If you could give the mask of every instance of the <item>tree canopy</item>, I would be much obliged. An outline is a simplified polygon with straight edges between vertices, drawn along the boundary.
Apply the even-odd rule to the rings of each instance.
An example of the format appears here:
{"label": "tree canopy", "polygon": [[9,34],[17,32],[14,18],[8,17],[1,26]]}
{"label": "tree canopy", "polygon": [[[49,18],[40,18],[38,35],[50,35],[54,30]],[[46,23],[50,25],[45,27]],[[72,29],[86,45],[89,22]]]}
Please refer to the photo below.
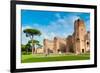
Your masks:
{"label": "tree canopy", "polygon": [[36,35],[40,36],[41,34],[41,32],[39,30],[35,29],[26,29],[22,32],[26,33],[26,37],[27,37],[31,36]]}
{"label": "tree canopy", "polygon": [[40,42],[37,40],[30,40],[27,42],[31,44],[32,42],[33,41],[33,45],[36,44],[38,44]]}
{"label": "tree canopy", "polygon": [[[30,40],[29,43],[30,44],[32,44],[32,52],[34,55],[35,50],[35,46],[38,42],[39,44],[39,41],[34,40],[34,36],[40,36],[41,34],[41,32],[37,29],[26,29],[23,31],[26,35],[26,37],[30,37],[31,42]],[[28,46],[27,45],[27,47],[28,47]]]}

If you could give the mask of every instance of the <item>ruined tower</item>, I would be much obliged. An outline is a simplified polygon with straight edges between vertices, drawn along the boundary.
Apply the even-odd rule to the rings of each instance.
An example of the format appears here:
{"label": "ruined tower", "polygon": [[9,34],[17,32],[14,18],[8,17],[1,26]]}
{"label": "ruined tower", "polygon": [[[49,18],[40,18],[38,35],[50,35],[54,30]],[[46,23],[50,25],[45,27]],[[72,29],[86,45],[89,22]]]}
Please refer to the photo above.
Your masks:
{"label": "ruined tower", "polygon": [[86,29],[84,21],[80,19],[77,19],[74,23],[74,30],[73,34],[68,36],[65,38],[58,37],[54,37],[54,39],[52,40],[44,39],[43,44],[44,42],[44,53],[48,54],[51,53],[59,54],[64,53],[74,53],[79,54],[83,53],[90,52],[90,32],[88,31],[86,31]]}
{"label": "ruined tower", "polygon": [[74,40],[75,44],[74,45],[76,52],[76,54],[85,53],[86,51],[85,47],[86,49],[85,44],[86,44],[85,41],[86,29],[84,21],[80,19],[79,19],[75,21],[74,26],[74,31],[75,35],[74,36]]}

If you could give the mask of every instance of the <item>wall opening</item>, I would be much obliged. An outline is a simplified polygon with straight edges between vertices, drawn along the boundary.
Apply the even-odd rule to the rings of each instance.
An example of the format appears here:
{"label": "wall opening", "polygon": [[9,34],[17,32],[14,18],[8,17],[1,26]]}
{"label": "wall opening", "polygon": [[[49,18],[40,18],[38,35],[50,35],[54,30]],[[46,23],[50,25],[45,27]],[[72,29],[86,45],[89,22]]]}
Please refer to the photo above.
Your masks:
{"label": "wall opening", "polygon": [[82,49],[82,53],[84,53],[84,49]]}

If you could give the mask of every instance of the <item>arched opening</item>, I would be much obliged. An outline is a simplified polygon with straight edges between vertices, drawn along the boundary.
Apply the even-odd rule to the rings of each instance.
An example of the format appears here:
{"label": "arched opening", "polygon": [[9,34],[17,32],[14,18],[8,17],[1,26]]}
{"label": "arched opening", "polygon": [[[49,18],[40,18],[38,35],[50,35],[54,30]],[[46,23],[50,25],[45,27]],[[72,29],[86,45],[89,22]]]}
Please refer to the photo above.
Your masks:
{"label": "arched opening", "polygon": [[82,49],[82,53],[84,53],[84,49]]}
{"label": "arched opening", "polygon": [[87,45],[89,45],[89,42],[87,42]]}

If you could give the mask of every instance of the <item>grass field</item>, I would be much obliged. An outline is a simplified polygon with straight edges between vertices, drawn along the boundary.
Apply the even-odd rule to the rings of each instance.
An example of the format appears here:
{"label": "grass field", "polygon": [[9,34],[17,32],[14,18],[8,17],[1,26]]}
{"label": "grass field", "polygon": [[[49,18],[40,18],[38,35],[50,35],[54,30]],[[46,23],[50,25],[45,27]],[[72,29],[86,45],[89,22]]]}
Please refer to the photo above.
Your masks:
{"label": "grass field", "polygon": [[49,62],[54,61],[67,61],[80,60],[86,60],[90,59],[90,54],[83,54],[79,55],[71,54],[51,54],[47,56],[46,56],[42,54],[33,54],[35,55],[29,54],[31,55],[22,55],[21,61],[22,63],[26,63],[39,62],[47,62],[51,61]]}

